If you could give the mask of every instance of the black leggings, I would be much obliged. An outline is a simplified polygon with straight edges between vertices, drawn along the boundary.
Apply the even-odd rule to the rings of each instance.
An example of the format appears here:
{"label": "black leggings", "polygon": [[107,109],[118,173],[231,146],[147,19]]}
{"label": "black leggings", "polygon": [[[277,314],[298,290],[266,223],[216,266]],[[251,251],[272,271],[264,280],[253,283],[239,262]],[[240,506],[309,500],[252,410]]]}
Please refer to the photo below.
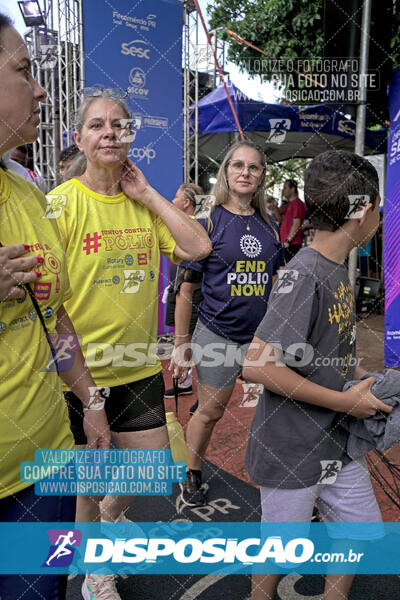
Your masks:
{"label": "black leggings", "polygon": [[[111,432],[131,432],[152,429],[165,425],[166,421],[163,397],[165,388],[162,372],[138,381],[110,388],[110,395],[105,402],[105,409]],[[83,428],[83,412],[81,400],[71,392],[65,392],[65,398],[67,403],[71,425],[71,429],[77,445],[82,445],[88,443]]]}

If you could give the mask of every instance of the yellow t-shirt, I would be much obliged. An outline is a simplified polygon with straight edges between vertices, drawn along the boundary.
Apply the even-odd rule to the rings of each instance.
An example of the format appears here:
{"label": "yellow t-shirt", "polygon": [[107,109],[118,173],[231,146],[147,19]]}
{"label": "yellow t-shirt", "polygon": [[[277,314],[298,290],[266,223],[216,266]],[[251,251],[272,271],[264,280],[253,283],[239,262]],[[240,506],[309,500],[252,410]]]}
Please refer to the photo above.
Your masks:
{"label": "yellow t-shirt", "polygon": [[[72,448],[74,444],[66,406],[62,393],[60,380],[56,373],[42,370],[50,356],[50,349],[41,324],[29,296],[22,299],[0,302],[0,498],[6,497],[28,487],[30,483],[20,481],[20,462],[34,460],[34,450],[42,448]],[[41,270],[42,276],[35,284],[31,284],[50,333],[55,332],[57,310],[71,296],[64,255],[55,221],[45,218],[46,208],[45,196],[36,187],[11,171],[0,169],[0,241],[4,246],[19,243],[29,244],[31,249],[23,256],[40,255],[46,260],[34,270]]]}
{"label": "yellow t-shirt", "polygon": [[67,259],[71,284],[74,295],[65,305],[78,335],[82,336],[81,345],[89,368],[97,386],[115,386],[143,379],[161,371],[161,365],[155,354],[157,332],[158,306],[158,284],[160,261],[160,252],[170,259],[179,262],[174,256],[175,241],[165,224],[145,207],[122,193],[115,196],[105,196],[92,191],[75,178],[56,187],[47,197],[49,203],[54,203],[54,215],[57,220]]}

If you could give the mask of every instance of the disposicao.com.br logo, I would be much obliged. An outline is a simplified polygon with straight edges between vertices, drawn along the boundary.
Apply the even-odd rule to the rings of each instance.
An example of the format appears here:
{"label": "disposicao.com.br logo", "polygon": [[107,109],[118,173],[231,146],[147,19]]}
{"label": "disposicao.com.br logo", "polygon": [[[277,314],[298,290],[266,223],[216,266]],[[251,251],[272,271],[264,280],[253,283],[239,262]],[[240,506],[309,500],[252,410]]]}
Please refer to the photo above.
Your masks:
{"label": "disposicao.com.br logo", "polygon": [[248,538],[243,540],[224,538],[212,538],[201,540],[195,537],[190,537],[177,540],[169,538],[121,538],[113,541],[107,538],[95,538],[87,540],[84,558],[84,563],[105,563],[109,561],[113,563],[152,563],[169,556],[177,563],[184,564],[205,563],[221,564],[238,563],[248,564],[264,563],[270,559],[278,563],[293,563],[297,564],[307,562],[314,555],[314,543],[308,538],[295,538],[284,544],[280,536],[271,536],[264,540],[257,538]]}
{"label": "disposicao.com.br logo", "polygon": [[308,574],[339,573],[385,574],[397,572],[400,559],[400,523],[302,523],[204,522],[179,521],[173,522],[128,522],[121,523],[0,523],[0,573],[110,573],[191,574],[232,573],[284,573],[294,568],[297,573]]}

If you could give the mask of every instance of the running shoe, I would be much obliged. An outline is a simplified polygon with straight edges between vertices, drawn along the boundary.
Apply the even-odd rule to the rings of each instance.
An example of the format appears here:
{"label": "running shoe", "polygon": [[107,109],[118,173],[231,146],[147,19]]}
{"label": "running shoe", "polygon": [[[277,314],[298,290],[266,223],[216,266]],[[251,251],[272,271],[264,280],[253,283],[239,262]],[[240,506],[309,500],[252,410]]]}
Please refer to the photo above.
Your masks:
{"label": "running shoe", "polygon": [[179,484],[181,488],[181,493],[180,497],[183,504],[192,507],[203,506],[207,504],[205,491],[207,490],[206,486],[202,484],[201,471],[194,471],[189,469],[187,472],[187,477],[186,482]]}
{"label": "running shoe", "polygon": [[[193,391],[192,389],[192,385],[191,385],[187,387],[179,387],[179,385],[177,389],[178,393],[178,396],[191,395],[192,395]],[[175,393],[174,388],[172,388],[165,391],[164,396],[166,398],[173,398],[175,397]]]}

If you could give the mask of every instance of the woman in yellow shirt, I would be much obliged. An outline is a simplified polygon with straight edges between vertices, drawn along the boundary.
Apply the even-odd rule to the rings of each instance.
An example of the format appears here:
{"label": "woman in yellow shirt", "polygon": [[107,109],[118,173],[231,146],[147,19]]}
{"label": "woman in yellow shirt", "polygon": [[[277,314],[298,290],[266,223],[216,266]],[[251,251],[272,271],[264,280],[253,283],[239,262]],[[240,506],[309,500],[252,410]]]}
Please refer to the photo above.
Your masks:
{"label": "woman in yellow shirt", "polygon": [[[97,90],[98,96],[84,98],[77,115],[75,140],[83,156],[78,157],[77,177],[65,182],[52,191],[47,200],[57,208],[55,214],[66,254],[74,296],[68,301],[66,307],[80,337],[87,364],[98,387],[107,388],[105,406],[114,442],[118,448],[168,448],[168,441],[163,400],[164,388],[161,365],[155,353],[158,310],[158,284],[160,253],[177,263],[182,259],[205,257],[212,249],[205,229],[162,197],[147,181],[143,174],[127,157],[133,134],[130,128],[131,118],[125,103],[115,96],[116,92]],[[105,497],[100,506],[95,498],[78,497],[77,521],[91,521],[101,519],[108,521],[117,520],[132,498]],[[85,579],[83,597],[94,598],[108,586],[109,598],[118,598],[112,576],[90,576]],[[66,394],[76,445],[86,444],[80,403],[71,391]]]}
{"label": "woman in yellow shirt", "polygon": [[[0,171],[0,378],[0,521],[41,521],[68,522],[74,520],[75,498],[70,496],[35,496],[33,484],[20,479],[21,462],[34,460],[34,450],[72,448],[74,443],[57,371],[45,369],[50,356],[50,347],[41,320],[42,316],[50,336],[59,334],[77,337],[62,303],[71,296],[64,254],[55,220],[44,218],[47,203],[44,196],[35,186],[1,166]],[[40,119],[40,103],[47,94],[32,77],[29,56],[23,41],[6,16],[0,15],[0,155],[25,142],[32,142],[37,138]],[[84,426],[90,445],[100,448],[108,448],[110,435],[104,410],[91,410],[94,403],[101,401],[99,391],[91,399],[89,388],[95,388],[95,384],[83,361],[81,352],[76,350],[72,368],[59,374],[85,406]],[[47,598],[64,599],[68,576],[0,575],[0,595],[3,600],[11,600],[25,596],[27,589],[31,599]]]}

